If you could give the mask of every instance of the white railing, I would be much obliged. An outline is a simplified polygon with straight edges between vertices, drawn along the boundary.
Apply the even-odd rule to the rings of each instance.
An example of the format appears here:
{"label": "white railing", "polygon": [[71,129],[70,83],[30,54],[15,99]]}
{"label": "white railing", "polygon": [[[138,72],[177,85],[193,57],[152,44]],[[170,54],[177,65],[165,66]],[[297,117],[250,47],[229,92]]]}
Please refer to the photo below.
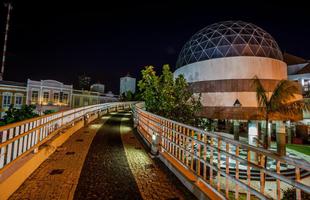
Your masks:
{"label": "white railing", "polygon": [[37,150],[40,146],[50,139],[55,135],[64,129],[73,125],[77,122],[91,117],[92,115],[100,113],[111,110],[116,110],[119,108],[129,108],[131,104],[130,102],[118,102],[114,103],[107,103],[89,106],[63,111],[26,120],[6,125],[0,127],[0,174],[17,160],[32,152]]}
{"label": "white railing", "polygon": [[[249,200],[253,198],[264,199],[281,199],[283,196],[283,190],[290,188],[296,188],[296,199],[301,199],[301,190],[310,196],[310,177],[302,179],[304,176],[308,176],[310,171],[310,163],[300,159],[294,159],[286,156],[282,157],[278,156],[275,152],[243,143],[229,138],[224,137],[219,134],[206,131],[171,120],[162,117],[151,113],[144,110],[143,104],[140,103],[133,106],[133,111],[134,121],[139,132],[149,144],[150,146],[154,145],[154,141],[157,137],[159,140],[158,148],[160,154],[167,154],[189,171],[195,175],[200,182],[202,182],[219,196],[223,198],[233,198],[238,199],[244,196]],[[282,169],[284,164],[287,170]],[[265,160],[269,164],[265,166]],[[288,175],[290,173],[294,175]]]}

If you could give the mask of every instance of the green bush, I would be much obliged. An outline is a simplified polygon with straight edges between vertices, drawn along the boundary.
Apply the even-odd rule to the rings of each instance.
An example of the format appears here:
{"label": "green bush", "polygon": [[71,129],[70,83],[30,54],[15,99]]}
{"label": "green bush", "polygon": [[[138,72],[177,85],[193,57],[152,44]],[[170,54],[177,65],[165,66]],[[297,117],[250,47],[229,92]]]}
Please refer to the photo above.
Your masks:
{"label": "green bush", "polygon": [[[286,190],[282,190],[283,192],[283,196],[282,200],[291,200],[296,199],[296,189],[294,188],[287,188]],[[304,200],[310,200],[310,194],[304,193],[306,192],[301,191],[301,199]]]}
{"label": "green bush", "polygon": [[6,114],[0,124],[0,126],[16,122],[21,121],[35,117],[39,116],[38,114],[34,112],[35,108],[35,106],[33,105],[22,105],[22,107],[20,109],[14,108],[14,105],[10,105],[9,109],[5,112]]}
{"label": "green bush", "polygon": [[54,110],[46,110],[42,113],[45,115],[57,112]]}

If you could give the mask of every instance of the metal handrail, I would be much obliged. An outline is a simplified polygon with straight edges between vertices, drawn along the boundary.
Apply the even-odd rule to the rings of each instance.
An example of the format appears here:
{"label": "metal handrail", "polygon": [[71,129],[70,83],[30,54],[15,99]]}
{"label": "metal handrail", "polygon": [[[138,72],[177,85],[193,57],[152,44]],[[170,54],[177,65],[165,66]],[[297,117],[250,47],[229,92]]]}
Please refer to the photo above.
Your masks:
{"label": "metal handrail", "polygon": [[[226,196],[228,199],[228,187],[227,181],[229,180],[242,187],[247,190],[247,197],[254,195],[260,199],[264,199],[268,198],[265,191],[265,181],[264,174],[274,177],[276,180],[276,198],[280,199],[282,194],[280,185],[281,181],[296,188],[297,199],[301,199],[301,191],[303,191],[310,194],[310,186],[300,182],[300,168],[310,172],[310,163],[302,160],[291,158],[287,156],[280,156],[272,151],[243,143],[221,135],[215,132],[213,133],[194,127],[174,121],[143,110],[144,106],[141,104],[138,106],[133,106],[133,110],[134,116],[138,129],[143,129],[149,138],[154,134],[159,136],[161,143],[159,147],[161,149],[161,153],[166,152],[179,162],[186,166],[186,169],[194,173],[203,179],[208,184],[212,182],[211,177],[209,182],[205,179],[206,173],[202,175],[200,171],[200,162],[205,166],[209,166],[210,170],[210,174],[212,174],[214,170],[226,178]],[[257,164],[251,161],[250,152],[276,160],[276,171],[265,168],[261,163]],[[296,180],[293,180],[282,175],[281,174],[280,167],[280,163],[286,163],[295,167]],[[257,191],[251,184],[251,168],[257,168],[260,172],[261,180],[260,191]],[[247,184],[245,184],[239,180],[239,163],[245,165],[247,168]],[[228,158],[235,160],[237,165],[236,176],[234,177],[229,174],[229,165],[227,164]],[[226,157],[226,172],[221,170],[219,162],[222,154]],[[248,159],[241,158],[239,155],[239,148],[246,150]],[[218,141],[218,145],[214,145],[206,141],[207,136]],[[238,149],[238,153],[232,154],[229,148],[230,145],[234,146]],[[193,163],[190,163],[191,167],[189,168],[188,159],[195,160],[196,166],[199,170],[193,168]],[[217,163],[213,163],[213,152],[217,152]],[[210,161],[207,160],[207,148],[211,149],[210,156]],[[226,151],[221,148],[221,142],[226,142]],[[238,187],[236,187],[235,195],[237,199],[239,194]],[[199,152],[198,156],[194,150],[196,145]],[[218,182],[217,186],[217,190],[220,191],[220,185]],[[198,137],[194,137],[194,133],[198,134]],[[189,145],[192,149],[188,149]],[[201,147],[203,149],[201,155]],[[146,140],[152,145],[150,141]]]}
{"label": "metal handrail", "polygon": [[98,112],[119,107],[120,106],[129,106],[134,102],[115,102],[113,103],[107,103],[88,106],[54,113],[14,123],[0,127],[0,140],[0,174],[11,165],[18,160],[24,156],[30,153],[35,149],[51,138],[51,136],[86,116],[87,115],[91,115]]}

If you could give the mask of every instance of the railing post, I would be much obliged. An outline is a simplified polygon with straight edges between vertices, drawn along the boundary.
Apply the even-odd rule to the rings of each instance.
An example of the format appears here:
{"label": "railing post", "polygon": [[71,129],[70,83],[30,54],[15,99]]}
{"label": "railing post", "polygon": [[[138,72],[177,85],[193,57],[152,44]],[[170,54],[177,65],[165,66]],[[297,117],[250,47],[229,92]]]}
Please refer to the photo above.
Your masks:
{"label": "railing post", "polygon": [[152,137],[151,150],[151,154],[154,155],[158,155],[159,150],[159,146],[160,136],[157,134],[153,132]]}
{"label": "railing post", "polygon": [[85,127],[88,123],[88,120],[89,116],[90,115],[86,114],[83,116],[84,124]]}

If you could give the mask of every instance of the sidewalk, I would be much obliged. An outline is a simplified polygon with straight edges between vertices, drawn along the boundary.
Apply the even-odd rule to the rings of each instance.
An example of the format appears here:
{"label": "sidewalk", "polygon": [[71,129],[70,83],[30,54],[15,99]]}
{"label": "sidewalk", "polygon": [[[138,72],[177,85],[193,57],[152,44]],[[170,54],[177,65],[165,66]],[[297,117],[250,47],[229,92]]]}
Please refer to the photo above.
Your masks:
{"label": "sidewalk", "polygon": [[103,119],[97,120],[88,126],[83,128],[71,136],[61,147],[57,149],[55,153],[50,156],[50,158],[45,161],[21,186],[10,198],[18,200],[25,199],[35,200],[38,199],[46,200],[57,199],[72,199],[75,189],[77,185],[82,167],[90,145],[96,133],[105,121],[110,117],[105,116],[101,118]]}

